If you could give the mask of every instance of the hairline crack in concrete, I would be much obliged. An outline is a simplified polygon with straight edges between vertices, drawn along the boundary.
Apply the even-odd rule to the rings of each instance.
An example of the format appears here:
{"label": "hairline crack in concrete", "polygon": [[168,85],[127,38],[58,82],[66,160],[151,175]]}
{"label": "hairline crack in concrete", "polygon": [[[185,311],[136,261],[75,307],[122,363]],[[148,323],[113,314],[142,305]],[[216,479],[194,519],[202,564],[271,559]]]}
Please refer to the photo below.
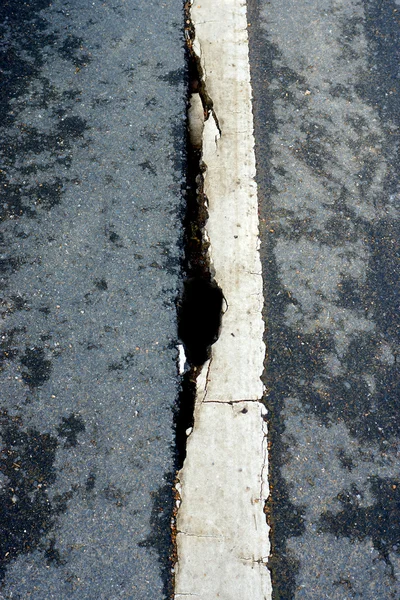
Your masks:
{"label": "hairline crack in concrete", "polygon": [[[193,427],[188,437],[184,465],[178,475],[176,487],[178,493],[176,523],[177,561],[175,567],[175,600],[192,594],[204,600],[216,598],[231,600],[270,600],[271,584],[267,563],[269,552],[268,528],[264,507],[269,494],[267,476],[268,466],[266,410],[262,402],[263,388],[261,380],[265,351],[263,339],[264,323],[262,319],[263,287],[259,253],[257,188],[255,181],[255,161],[247,32],[246,3],[239,0],[222,0],[216,5],[207,0],[191,6],[191,20],[196,31],[194,49],[199,57],[208,106],[201,98],[205,116],[204,127],[197,122],[198,129],[202,130],[202,159],[205,163],[204,186],[209,215],[206,226],[211,272],[226,297],[229,309],[224,316],[219,338],[212,348],[211,358],[204,364],[198,377]],[[202,107],[196,99],[191,106]]]}

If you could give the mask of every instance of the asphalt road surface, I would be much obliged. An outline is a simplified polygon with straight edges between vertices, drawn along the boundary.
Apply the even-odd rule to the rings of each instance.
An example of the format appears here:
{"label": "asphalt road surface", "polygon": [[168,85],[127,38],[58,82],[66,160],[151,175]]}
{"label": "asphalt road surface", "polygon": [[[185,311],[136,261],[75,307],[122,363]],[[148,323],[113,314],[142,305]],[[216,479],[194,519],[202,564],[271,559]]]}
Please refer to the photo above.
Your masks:
{"label": "asphalt road surface", "polygon": [[180,2],[73,0],[3,0],[0,9],[1,53],[1,208],[2,350],[0,431],[2,442],[0,461],[0,599],[113,599],[160,600],[170,593],[170,541],[171,489],[175,467],[173,414],[178,388],[175,300],[180,283],[183,158],[186,96],[182,7]]}
{"label": "asphalt road surface", "polygon": [[[180,2],[35,0],[26,3],[6,1],[0,6],[1,57],[1,267],[2,291],[0,453],[0,599],[166,599],[171,591],[170,542],[171,489],[175,470],[174,410],[178,391],[175,300],[181,285],[185,100],[185,67]],[[400,5],[393,1],[249,0],[248,11],[264,277],[267,357],[264,378],[269,415],[271,500],[267,508],[271,527],[273,600],[400,600],[399,319],[399,279]]]}
{"label": "asphalt road surface", "polygon": [[399,1],[273,0],[250,0],[248,10],[262,243],[266,303],[265,307],[267,354],[264,382],[267,387],[266,403],[270,412],[271,501],[268,510],[272,531],[272,573],[275,599],[384,600],[400,598],[400,490],[399,305],[399,259],[400,23]]}

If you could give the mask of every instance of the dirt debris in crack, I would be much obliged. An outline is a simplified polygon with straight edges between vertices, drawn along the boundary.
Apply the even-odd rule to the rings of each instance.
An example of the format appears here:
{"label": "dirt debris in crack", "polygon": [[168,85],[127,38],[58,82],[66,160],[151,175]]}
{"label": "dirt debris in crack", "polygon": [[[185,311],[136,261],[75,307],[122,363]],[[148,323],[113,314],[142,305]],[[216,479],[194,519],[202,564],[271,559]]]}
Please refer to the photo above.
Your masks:
{"label": "dirt debris in crack", "polygon": [[185,4],[185,35],[187,52],[189,83],[189,98],[191,94],[199,94],[203,106],[204,114],[204,119],[207,120],[211,114],[214,119],[220,135],[222,134],[218,119],[214,109],[213,100],[207,92],[203,69],[201,65],[200,57],[196,53],[194,48],[195,32],[195,28],[191,19],[190,10],[192,4],[191,0],[188,0]]}
{"label": "dirt debris in crack", "polygon": [[175,424],[176,468],[178,472],[183,466],[184,461],[186,457],[186,451],[187,431],[193,427],[194,423],[194,414],[196,391],[196,380],[199,369],[195,367],[191,367],[182,377],[181,388],[178,399],[177,407],[174,418]]}

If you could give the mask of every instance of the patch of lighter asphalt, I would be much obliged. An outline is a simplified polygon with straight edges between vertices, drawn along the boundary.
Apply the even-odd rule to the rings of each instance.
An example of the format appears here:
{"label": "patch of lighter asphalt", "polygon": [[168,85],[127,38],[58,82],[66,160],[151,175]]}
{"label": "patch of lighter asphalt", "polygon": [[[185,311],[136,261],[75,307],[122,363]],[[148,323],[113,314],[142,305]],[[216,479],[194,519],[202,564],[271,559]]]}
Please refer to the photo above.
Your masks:
{"label": "patch of lighter asphalt", "polygon": [[191,14],[196,32],[195,49],[200,58],[208,94],[213,99],[213,112],[204,123],[203,142],[203,160],[207,167],[204,177],[204,187],[209,206],[209,217],[206,228],[209,241],[212,274],[224,293],[227,305],[219,338],[212,349],[211,359],[204,366],[198,379],[194,426],[188,438],[186,461],[178,476],[179,508],[177,516],[177,547],[178,559],[175,570],[175,600],[192,595],[202,600],[224,599],[229,600],[268,600],[271,596],[270,575],[266,565],[269,552],[268,528],[263,508],[268,495],[266,410],[261,401],[263,390],[261,379],[265,354],[262,313],[263,299],[261,265],[259,256],[257,187],[255,181],[255,162],[247,31],[246,4],[238,0],[223,0],[216,4],[206,0],[192,5]]}

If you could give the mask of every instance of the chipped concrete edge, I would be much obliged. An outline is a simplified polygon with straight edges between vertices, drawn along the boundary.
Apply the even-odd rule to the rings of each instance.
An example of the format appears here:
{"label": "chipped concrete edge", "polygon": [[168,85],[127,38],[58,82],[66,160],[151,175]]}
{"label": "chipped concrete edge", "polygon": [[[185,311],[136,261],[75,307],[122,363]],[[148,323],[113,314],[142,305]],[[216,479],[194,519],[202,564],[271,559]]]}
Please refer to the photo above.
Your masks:
{"label": "chipped concrete edge", "polygon": [[262,402],[263,388],[261,380],[265,351],[263,340],[264,324],[262,317],[263,290],[258,231],[258,203],[255,179],[255,159],[247,30],[246,3],[239,0],[221,0],[217,4],[207,0],[192,4],[191,16],[196,32],[194,49],[201,62],[207,93],[214,103],[204,124],[199,123],[201,108],[194,98],[191,105],[200,107],[194,115],[196,133],[203,131],[204,186],[209,212],[206,234],[209,240],[211,266],[215,279],[223,290],[228,308],[223,318],[220,336],[213,348],[211,357],[198,377],[194,424],[187,441],[187,456],[183,467],[179,473],[176,488],[179,495],[176,522],[177,561],[175,567],[175,600],[193,596],[202,600],[271,600],[271,582],[267,564],[269,552],[269,534],[264,508],[269,493],[266,410]]}

